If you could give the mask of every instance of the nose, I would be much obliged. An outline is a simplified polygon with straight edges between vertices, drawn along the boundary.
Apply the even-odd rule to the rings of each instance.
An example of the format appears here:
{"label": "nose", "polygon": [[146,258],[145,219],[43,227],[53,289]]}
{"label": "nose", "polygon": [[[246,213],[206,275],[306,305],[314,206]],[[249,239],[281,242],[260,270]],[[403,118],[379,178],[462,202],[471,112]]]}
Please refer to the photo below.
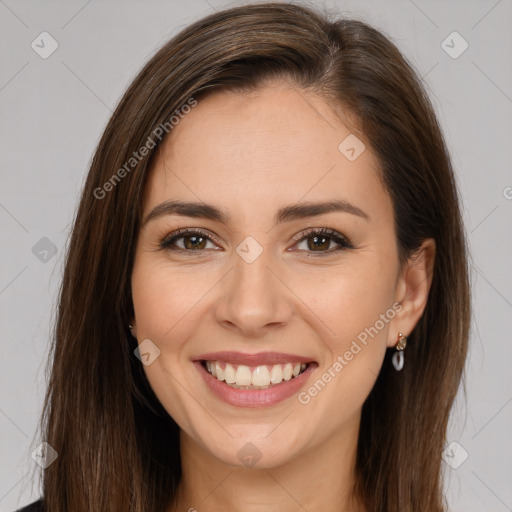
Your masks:
{"label": "nose", "polygon": [[263,338],[267,332],[284,327],[290,320],[293,314],[293,294],[287,286],[283,277],[279,275],[278,265],[272,265],[271,258],[266,255],[268,251],[264,250],[252,263],[235,254],[232,270],[223,279],[216,310],[216,319],[224,328],[234,331],[245,337],[255,339]]}

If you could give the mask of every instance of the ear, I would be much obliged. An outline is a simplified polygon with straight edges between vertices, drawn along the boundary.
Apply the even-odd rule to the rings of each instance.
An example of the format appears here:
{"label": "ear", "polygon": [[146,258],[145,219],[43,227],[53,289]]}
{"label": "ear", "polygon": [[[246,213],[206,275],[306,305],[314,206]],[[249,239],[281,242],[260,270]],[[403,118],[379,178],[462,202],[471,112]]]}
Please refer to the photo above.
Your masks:
{"label": "ear", "polygon": [[406,337],[410,335],[423,313],[427,304],[429,292],[432,281],[436,249],[435,241],[431,238],[424,240],[420,247],[407,261],[397,280],[395,291],[395,301],[401,304],[401,308],[390,322],[389,337],[387,344],[388,347],[394,347],[397,342],[398,332],[402,332]]}

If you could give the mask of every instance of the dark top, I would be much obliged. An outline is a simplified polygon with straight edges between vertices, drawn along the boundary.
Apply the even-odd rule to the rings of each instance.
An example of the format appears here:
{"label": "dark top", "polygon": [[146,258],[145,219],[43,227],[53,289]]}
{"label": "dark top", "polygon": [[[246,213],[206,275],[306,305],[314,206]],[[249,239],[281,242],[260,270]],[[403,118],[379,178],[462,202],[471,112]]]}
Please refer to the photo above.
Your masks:
{"label": "dark top", "polygon": [[34,502],[23,508],[19,510],[15,512],[44,512],[43,501],[41,500],[37,500],[39,501]]}

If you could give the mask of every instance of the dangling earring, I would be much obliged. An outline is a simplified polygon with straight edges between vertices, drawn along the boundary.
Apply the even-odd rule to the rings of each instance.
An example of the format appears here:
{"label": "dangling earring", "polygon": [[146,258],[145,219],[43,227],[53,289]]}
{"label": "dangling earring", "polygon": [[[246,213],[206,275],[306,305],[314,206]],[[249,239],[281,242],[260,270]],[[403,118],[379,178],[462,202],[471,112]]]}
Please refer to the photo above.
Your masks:
{"label": "dangling earring", "polygon": [[395,346],[396,350],[392,357],[392,363],[396,371],[402,370],[404,363],[404,350],[406,346],[407,341],[407,337],[403,333],[399,332],[397,342]]}
{"label": "dangling earring", "polygon": [[133,329],[133,325],[129,324],[128,325],[128,326],[131,332],[132,337],[133,335],[133,331],[132,333]]}

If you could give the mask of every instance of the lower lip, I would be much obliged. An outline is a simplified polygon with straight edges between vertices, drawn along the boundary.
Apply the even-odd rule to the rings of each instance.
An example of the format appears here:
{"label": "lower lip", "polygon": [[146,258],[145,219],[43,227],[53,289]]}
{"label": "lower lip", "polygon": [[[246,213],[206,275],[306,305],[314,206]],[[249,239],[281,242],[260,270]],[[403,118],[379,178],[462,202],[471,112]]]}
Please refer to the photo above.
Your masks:
{"label": "lower lip", "polygon": [[317,366],[315,363],[310,363],[302,374],[287,381],[283,381],[268,388],[259,390],[255,389],[236,389],[231,387],[224,382],[220,381],[209,373],[200,361],[194,361],[195,365],[198,369],[205,382],[210,389],[218,398],[231,405],[239,407],[262,407],[274,405],[288,398],[297,393]]}

